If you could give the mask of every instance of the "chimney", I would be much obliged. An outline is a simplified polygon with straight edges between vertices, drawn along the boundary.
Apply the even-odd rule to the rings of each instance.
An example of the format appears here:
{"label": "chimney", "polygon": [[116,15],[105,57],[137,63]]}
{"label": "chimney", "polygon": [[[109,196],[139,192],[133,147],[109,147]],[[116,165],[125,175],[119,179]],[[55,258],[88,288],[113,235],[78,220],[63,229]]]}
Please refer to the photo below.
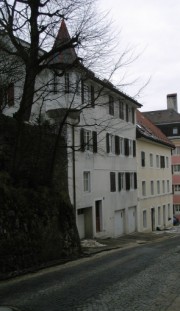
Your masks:
{"label": "chimney", "polygon": [[178,112],[177,109],[177,93],[173,93],[175,94],[168,94],[167,97],[167,109],[172,109],[176,111],[177,112]]}

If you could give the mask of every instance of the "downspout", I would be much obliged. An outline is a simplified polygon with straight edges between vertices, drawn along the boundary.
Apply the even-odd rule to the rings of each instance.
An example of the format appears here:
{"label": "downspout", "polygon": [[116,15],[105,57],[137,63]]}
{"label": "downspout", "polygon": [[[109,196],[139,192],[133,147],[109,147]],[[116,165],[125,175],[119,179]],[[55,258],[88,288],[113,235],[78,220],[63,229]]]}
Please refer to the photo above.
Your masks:
{"label": "downspout", "polygon": [[73,203],[75,218],[76,220],[76,177],[75,162],[75,130],[74,132],[75,125],[72,125],[72,171],[73,179],[72,177],[73,181]]}

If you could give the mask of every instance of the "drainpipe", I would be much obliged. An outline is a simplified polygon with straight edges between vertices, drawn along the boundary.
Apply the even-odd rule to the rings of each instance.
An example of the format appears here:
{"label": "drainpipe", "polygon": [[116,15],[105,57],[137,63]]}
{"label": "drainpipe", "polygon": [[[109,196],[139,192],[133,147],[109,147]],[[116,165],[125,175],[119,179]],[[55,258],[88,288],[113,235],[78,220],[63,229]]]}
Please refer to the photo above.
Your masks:
{"label": "drainpipe", "polygon": [[75,220],[76,218],[76,178],[75,161],[75,125],[72,125],[72,171],[73,179],[72,177],[73,181],[73,204],[74,208]]}

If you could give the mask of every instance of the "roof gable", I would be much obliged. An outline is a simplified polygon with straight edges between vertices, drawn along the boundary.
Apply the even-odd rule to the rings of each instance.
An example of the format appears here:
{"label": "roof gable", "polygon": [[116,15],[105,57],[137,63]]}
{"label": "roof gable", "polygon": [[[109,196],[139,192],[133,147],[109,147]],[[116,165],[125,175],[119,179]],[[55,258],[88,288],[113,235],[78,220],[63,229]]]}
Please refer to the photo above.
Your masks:
{"label": "roof gable", "polygon": [[137,131],[138,137],[142,137],[142,136],[147,139],[152,140],[159,143],[166,145],[167,145],[172,148],[174,148],[174,146],[171,142],[163,133],[159,128],[148,119],[144,116],[144,114],[137,110],[136,112],[137,122]]}

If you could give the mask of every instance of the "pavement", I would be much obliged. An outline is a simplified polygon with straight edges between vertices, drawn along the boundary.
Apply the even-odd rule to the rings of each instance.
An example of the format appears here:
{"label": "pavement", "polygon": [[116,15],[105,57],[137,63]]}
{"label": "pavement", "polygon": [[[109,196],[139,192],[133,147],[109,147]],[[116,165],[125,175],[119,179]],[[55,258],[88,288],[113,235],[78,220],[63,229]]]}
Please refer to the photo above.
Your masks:
{"label": "pavement", "polygon": [[[111,238],[91,239],[81,240],[83,255],[86,256],[92,256],[98,253],[109,251],[117,249],[122,249],[136,247],[144,244],[148,244],[161,241],[165,239],[173,238],[179,234],[180,236],[180,225],[161,231],[156,231],[149,233],[140,233],[136,232],[131,234],[124,235],[117,238]],[[167,311],[180,311],[180,297],[177,296],[166,310]],[[0,311],[24,311],[13,307],[14,306],[0,306]]]}
{"label": "pavement", "polygon": [[155,231],[148,233],[140,233],[136,232],[131,234],[127,234],[119,237],[117,238],[98,238],[91,240],[92,239],[82,240],[81,243],[82,249],[84,255],[88,256],[98,253],[122,248],[122,249],[126,248],[135,247],[139,245],[146,244],[154,242],[159,242],[163,239],[167,239],[177,235],[178,234],[180,234],[180,224],[179,226],[175,226],[165,230],[161,231]]}

